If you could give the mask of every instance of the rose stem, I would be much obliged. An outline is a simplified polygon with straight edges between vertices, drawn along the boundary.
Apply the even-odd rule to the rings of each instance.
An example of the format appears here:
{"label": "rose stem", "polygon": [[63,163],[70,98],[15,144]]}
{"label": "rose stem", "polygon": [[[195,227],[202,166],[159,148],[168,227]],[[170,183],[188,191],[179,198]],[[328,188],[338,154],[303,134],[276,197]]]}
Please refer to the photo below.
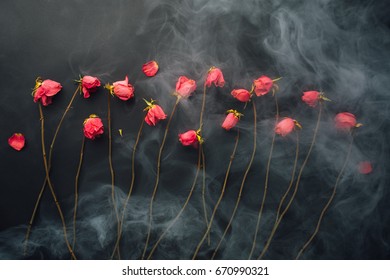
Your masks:
{"label": "rose stem", "polygon": [[[296,152],[293,170],[292,172],[292,176],[290,181],[289,186],[282,198],[279,204],[279,206],[277,212],[277,218],[275,222],[269,237],[268,238],[264,247],[258,259],[261,259],[264,255],[268,249],[275,233],[279,225],[290,206],[292,201],[291,199],[284,211],[280,214],[281,208],[284,201],[291,189],[292,185],[294,181],[295,174],[299,152],[299,134],[297,130],[296,135]],[[298,188],[295,188],[293,196],[294,194],[294,197],[297,189]]]}
{"label": "rose stem", "polygon": [[135,181],[135,155],[138,143],[139,143],[140,137],[141,136],[144,124],[144,118],[143,120],[142,118],[141,123],[133,149],[132,156],[131,171],[132,177],[131,182],[127,196],[123,207],[122,214],[120,221],[119,233],[116,242],[114,250],[112,254],[111,259],[113,258],[115,252],[119,245],[121,237],[122,231],[123,222],[125,217],[125,213],[128,202],[132,193]]}
{"label": "rose stem", "polygon": [[[293,201],[298,190],[301,177],[304,169],[306,165],[311,154],[311,152],[314,146],[315,141],[317,136],[321,118],[322,112],[322,102],[320,102],[319,105],[319,111],[316,126],[313,135],[312,141],[306,156],[303,162],[298,174],[297,179],[295,186],[294,191],[285,209],[281,215],[280,215],[276,228],[278,227],[283,217],[287,212]],[[259,259],[261,259],[264,255],[269,246],[269,243],[268,246],[266,245],[258,258]],[[268,243],[272,242],[271,241],[270,239],[267,243]]]}
{"label": "rose stem", "polygon": [[231,153],[230,159],[223,184],[222,186],[221,193],[214,207],[209,223],[208,223],[206,231],[197,246],[192,258],[193,260],[196,259],[198,253],[203,243],[206,238],[206,236],[210,236],[209,234],[211,229],[214,217],[221,201],[224,195],[230,171],[231,166],[235,155],[238,144],[239,138],[239,129],[238,129],[235,143],[232,154]]}
{"label": "rose stem", "polygon": [[243,177],[239,191],[239,192],[233,212],[226,228],[225,229],[223,234],[216,248],[213,253],[211,259],[214,259],[216,254],[217,253],[222,242],[234,218],[234,217],[239,205],[243,189],[248,174],[252,165],[256,151],[257,142],[257,116],[255,103],[256,102],[252,101],[253,107],[254,122],[253,131],[253,149],[251,157],[246,170]]}
{"label": "rose stem", "polygon": [[[25,238],[25,242],[24,255],[26,255],[28,247],[28,242],[31,231],[32,226],[35,219],[35,216],[45,189],[47,181],[47,177],[45,177],[43,184],[37,198],[28,226]],[[59,131],[63,121],[64,120],[67,113],[70,109],[73,102],[77,93],[81,88],[80,84],[76,89],[72,97],[61,118],[57,127],[51,143],[50,146],[49,156],[48,161],[48,167],[49,173],[51,168],[51,163],[53,148]]]}
{"label": "rose stem", "polygon": [[[204,149],[202,149],[202,154],[201,152],[202,160],[202,201],[206,226],[209,224],[205,198],[206,185],[205,180],[206,169],[205,160]],[[202,136],[203,122],[203,118],[205,106],[206,96],[206,85],[205,83],[204,87],[202,99],[202,105],[200,115],[199,128],[200,132],[200,136]],[[208,234],[208,245],[210,245],[210,234]]]}
{"label": "rose stem", "polygon": [[74,206],[73,225],[73,240],[72,247],[75,252],[76,234],[76,219],[77,215],[78,199],[78,192],[79,178],[82,166],[83,160],[84,149],[85,143],[85,138],[83,134],[82,144],[81,142],[80,156],[79,163],[76,174],[75,179],[75,199]]}
{"label": "rose stem", "polygon": [[72,258],[76,260],[77,259],[69,243],[67,236],[66,225],[64,217],[60,206],[55,193],[54,190],[49,174],[48,164],[46,154],[46,150],[44,140],[44,118],[41,105],[39,102],[39,108],[41,127],[41,139],[42,153],[47,182],[57,208],[61,219],[64,233],[64,238],[67,246]]}
{"label": "rose stem", "polygon": [[329,207],[333,200],[336,194],[337,187],[348,162],[352,149],[353,140],[353,136],[351,136],[351,139],[345,161],[339,173],[334,186],[333,191],[328,201],[321,212],[315,230],[308,240],[301,249],[295,259],[299,259],[304,251],[309,245],[318,233],[321,223],[325,213]]}
{"label": "rose stem", "polygon": [[[119,235],[119,217],[115,196],[115,177],[112,160],[112,141],[111,120],[111,109],[110,102],[111,96],[112,95],[108,94],[107,105],[107,110],[108,130],[108,156],[109,166],[111,177],[111,193],[113,206],[117,223],[117,235]],[[117,253],[118,259],[120,259],[120,252],[118,247],[116,251]]]}
{"label": "rose stem", "polygon": [[157,247],[165,235],[176,222],[184,211],[188,203],[191,198],[197,182],[199,172],[201,165],[201,153],[202,145],[200,144],[198,155],[198,159],[196,173],[189,193],[186,200],[183,205],[180,211],[179,212],[160,236],[148,255],[147,260],[150,260]]}
{"label": "rose stem", "polygon": [[170,124],[177,108],[177,106],[180,100],[180,96],[177,96],[176,102],[175,103],[168,121],[167,124],[163,138],[159,151],[157,162],[156,179],[152,195],[149,206],[149,214],[148,218],[149,220],[148,231],[144,249],[142,255],[141,259],[144,259],[148,245],[149,245],[149,241],[151,233],[152,222],[153,212],[153,204],[156,194],[158,188],[160,175],[161,159],[167,135],[169,130]]}
{"label": "rose stem", "polygon": [[[256,227],[251,250],[248,259],[251,259],[256,246],[256,242],[262,215],[263,210],[267,194],[269,179],[270,165],[271,163],[274,146],[276,134],[274,131],[273,135],[269,155],[266,169],[266,173],[264,185],[264,191],[261,204],[259,211]],[[279,109],[277,97],[275,93],[275,91],[273,91],[273,96],[274,94],[276,112],[275,121],[275,125],[277,124],[279,117]]]}

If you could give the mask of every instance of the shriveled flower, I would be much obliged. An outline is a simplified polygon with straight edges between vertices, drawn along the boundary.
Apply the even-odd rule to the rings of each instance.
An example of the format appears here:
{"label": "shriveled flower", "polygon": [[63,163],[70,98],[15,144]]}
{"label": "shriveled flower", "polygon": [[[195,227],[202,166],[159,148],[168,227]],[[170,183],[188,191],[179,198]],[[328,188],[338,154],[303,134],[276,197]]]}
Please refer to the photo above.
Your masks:
{"label": "shriveled flower", "polygon": [[223,87],[225,83],[224,77],[222,72],[220,69],[213,66],[213,68],[212,66],[208,72],[208,73],[205,84],[208,87],[210,87],[213,82],[216,87]]}
{"label": "shriveled flower", "polygon": [[96,115],[92,114],[86,119],[85,120],[83,124],[83,131],[86,138],[93,140],[98,136],[99,136],[104,133],[104,127],[101,119]]}
{"label": "shriveled flower", "polygon": [[126,75],[125,80],[115,82],[111,85],[108,84],[104,87],[109,90],[111,94],[116,96],[120,99],[126,101],[134,97],[134,87],[130,84],[128,82],[128,78]]}
{"label": "shriveled flower", "polygon": [[195,81],[184,76],[180,76],[176,84],[176,93],[178,96],[186,98],[190,96],[192,92],[194,92],[196,89],[196,83]]}
{"label": "shriveled flower", "polygon": [[229,130],[236,126],[239,120],[242,115],[242,114],[235,110],[231,110],[233,109],[227,111],[227,113],[228,113],[223,123],[222,124],[222,128],[226,129],[224,130]]}
{"label": "shriveled flower", "polygon": [[359,163],[358,167],[359,173],[363,174],[367,174],[371,173],[373,169],[371,163],[372,162],[367,161],[363,161]]}
{"label": "shriveled flower", "polygon": [[62,88],[61,84],[55,81],[48,79],[42,81],[39,77],[38,79],[37,77],[35,86],[32,95],[33,95],[33,99],[35,103],[41,101],[42,105],[46,106],[52,103],[52,97],[58,93],[61,89]]}
{"label": "shriveled flower", "polygon": [[100,85],[101,87],[101,83],[100,81],[97,77],[89,76],[84,76],[81,80],[77,81],[77,82],[81,83],[83,95],[84,95],[84,98],[88,98],[90,97],[90,93],[95,92]]}
{"label": "shriveled flower", "polygon": [[159,69],[158,63],[155,61],[153,60],[148,62],[144,64],[143,63],[142,70],[143,72],[146,76],[151,77],[155,76]]}
{"label": "shriveled flower", "polygon": [[351,113],[347,112],[343,112],[337,114],[334,119],[336,128],[340,129],[341,130],[350,130],[351,128],[358,127],[362,126],[362,124],[356,122],[356,117]]}
{"label": "shriveled flower", "polygon": [[253,82],[255,94],[258,96],[262,96],[268,93],[272,88],[274,84],[272,79],[268,77],[263,75],[264,76],[261,76]]}
{"label": "shriveled flower", "polygon": [[161,120],[162,120],[166,119],[167,115],[164,112],[162,108],[158,105],[154,104],[156,102],[153,100],[152,99],[149,103],[148,101],[144,99],[145,103],[146,101],[147,106],[144,110],[144,111],[148,111],[145,117],[145,121],[148,125],[153,126],[154,126]]}
{"label": "shriveled flower", "polygon": [[322,100],[326,101],[330,101],[330,99],[326,98],[322,92],[314,91],[305,91],[304,93],[303,91],[302,101],[304,102],[311,107],[316,107],[319,101]]}
{"label": "shriveled flower", "polygon": [[280,135],[284,137],[285,136],[289,134],[294,130],[295,126],[301,128],[301,125],[295,120],[291,118],[284,118],[284,119],[277,123],[275,127],[275,133]]}
{"label": "shriveled flower", "polygon": [[18,151],[22,150],[25,145],[25,138],[23,134],[19,133],[14,133],[8,140],[8,144],[14,149]]}
{"label": "shriveled flower", "polygon": [[233,91],[232,89],[231,95],[238,100],[242,102],[247,102],[249,101],[251,97],[251,93],[248,90],[244,89],[234,89]]}
{"label": "shriveled flower", "polygon": [[184,146],[192,146],[196,148],[197,148],[199,143],[202,144],[203,142],[203,140],[200,135],[200,131],[190,130],[182,134],[179,134],[179,140],[182,144]]}

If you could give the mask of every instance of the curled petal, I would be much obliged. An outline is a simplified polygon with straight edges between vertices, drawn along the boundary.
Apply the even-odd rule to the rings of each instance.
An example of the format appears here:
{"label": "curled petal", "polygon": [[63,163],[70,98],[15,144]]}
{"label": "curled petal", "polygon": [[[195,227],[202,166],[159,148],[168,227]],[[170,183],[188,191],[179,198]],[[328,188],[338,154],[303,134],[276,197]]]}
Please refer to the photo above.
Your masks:
{"label": "curled petal", "polygon": [[18,151],[22,150],[25,145],[25,138],[23,134],[19,133],[14,133],[8,140],[8,144],[14,149]]}
{"label": "curled petal", "polygon": [[145,75],[149,77],[151,77],[155,76],[159,69],[159,67],[156,61],[153,60],[146,63],[142,66],[142,70]]}

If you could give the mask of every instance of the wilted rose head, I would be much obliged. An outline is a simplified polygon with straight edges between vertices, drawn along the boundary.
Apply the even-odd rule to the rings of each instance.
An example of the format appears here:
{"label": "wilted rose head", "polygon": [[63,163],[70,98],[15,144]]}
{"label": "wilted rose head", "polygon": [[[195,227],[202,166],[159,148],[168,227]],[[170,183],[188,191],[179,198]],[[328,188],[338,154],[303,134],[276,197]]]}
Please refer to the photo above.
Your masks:
{"label": "wilted rose head", "polygon": [[261,96],[266,94],[272,89],[273,85],[273,81],[272,79],[268,77],[263,75],[264,76],[261,76],[253,82],[255,94],[258,96]]}
{"label": "wilted rose head", "polygon": [[337,114],[334,119],[336,128],[342,130],[346,130],[348,131],[353,128],[362,126],[362,124],[356,122],[356,116],[351,113],[347,112],[343,112]]}
{"label": "wilted rose head", "polygon": [[275,133],[280,135],[284,137],[285,136],[289,134],[294,130],[295,126],[301,128],[301,125],[295,120],[291,118],[284,118],[284,119],[278,122],[275,127]]}
{"label": "wilted rose head", "polygon": [[33,95],[33,99],[35,103],[41,101],[42,105],[46,106],[52,103],[52,97],[58,93],[61,89],[62,88],[61,84],[52,80],[48,79],[43,81],[39,78],[37,78],[36,81],[35,87],[34,87],[32,95]]}
{"label": "wilted rose head", "polygon": [[81,84],[82,90],[84,98],[88,98],[90,97],[90,93],[95,92],[100,85],[101,87],[101,83],[100,81],[97,77],[89,76],[85,76],[80,80],[76,82],[82,83]]}
{"label": "wilted rose head", "polygon": [[205,84],[207,87],[210,87],[213,82],[216,87],[223,87],[225,83],[224,77],[222,72],[220,69],[213,66],[210,69],[208,72],[206,79]]}
{"label": "wilted rose head", "polygon": [[19,133],[14,133],[8,140],[8,144],[14,149],[18,151],[22,150],[25,145],[25,138],[23,134]]}
{"label": "wilted rose head", "polygon": [[302,101],[304,102],[311,107],[316,107],[319,101],[323,100],[324,101],[330,101],[330,99],[326,98],[322,92],[314,91],[305,91],[304,93],[303,91]]}
{"label": "wilted rose head", "polygon": [[224,130],[229,130],[236,126],[239,120],[242,115],[242,114],[235,110],[231,110],[233,109],[227,111],[227,113],[228,113],[223,123],[222,124],[222,128],[226,129]]}
{"label": "wilted rose head", "polygon": [[359,162],[358,167],[358,169],[359,173],[367,175],[365,174],[367,174],[371,173],[373,169],[370,161],[361,161],[363,162]]}
{"label": "wilted rose head", "polygon": [[178,96],[186,98],[190,96],[192,92],[194,92],[196,89],[196,82],[184,76],[180,76],[176,84],[176,93]]}
{"label": "wilted rose head", "polygon": [[155,102],[156,101],[152,100],[150,102],[144,99],[145,103],[146,101],[147,107],[143,110],[146,111],[147,111],[147,113],[145,117],[145,121],[148,125],[153,126],[154,126],[161,120],[162,120],[166,119],[167,115],[165,114],[163,110],[159,105],[155,104]]}
{"label": "wilted rose head", "polygon": [[86,138],[93,140],[98,136],[99,136],[104,133],[104,127],[101,119],[96,115],[92,114],[86,119],[85,120],[83,124],[83,131]]}
{"label": "wilted rose head", "polygon": [[126,75],[125,80],[119,81],[114,82],[112,85],[108,84],[104,87],[110,91],[110,94],[117,96],[120,100],[126,101],[134,97],[134,87],[130,84],[128,82],[128,78]]}
{"label": "wilted rose head", "polygon": [[192,146],[196,148],[197,148],[199,143],[202,144],[203,142],[203,140],[200,135],[199,136],[200,131],[190,130],[186,132],[177,136],[179,136],[179,140],[182,144],[184,146]]}
{"label": "wilted rose head", "polygon": [[146,76],[151,77],[155,76],[159,69],[158,63],[155,61],[153,60],[148,62],[144,64],[143,63],[142,70],[143,72]]}
{"label": "wilted rose head", "polygon": [[233,91],[232,89],[231,95],[238,100],[242,102],[247,102],[249,101],[251,97],[251,93],[248,90],[244,89],[234,89]]}

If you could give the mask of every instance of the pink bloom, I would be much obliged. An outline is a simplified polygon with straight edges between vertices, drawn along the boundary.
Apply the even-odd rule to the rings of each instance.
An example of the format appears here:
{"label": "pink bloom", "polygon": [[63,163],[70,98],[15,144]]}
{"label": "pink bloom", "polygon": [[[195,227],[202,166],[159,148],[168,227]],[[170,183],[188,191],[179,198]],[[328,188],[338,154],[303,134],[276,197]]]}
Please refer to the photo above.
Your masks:
{"label": "pink bloom", "polygon": [[81,79],[82,91],[84,95],[84,98],[88,98],[90,97],[90,93],[95,92],[100,85],[101,85],[100,80],[96,77],[89,76],[85,76]]}
{"label": "pink bloom", "polygon": [[226,129],[224,130],[229,130],[234,127],[235,127],[239,120],[242,115],[242,114],[235,110],[231,110],[233,109],[227,111],[227,113],[228,113],[222,125],[222,128]]}
{"label": "pink bloom", "polygon": [[284,118],[284,119],[277,123],[277,124],[274,131],[275,131],[275,133],[280,135],[284,137],[285,136],[289,134],[293,131],[295,126],[297,126],[300,128],[301,128],[300,124],[295,120],[291,118]]}
{"label": "pink bloom", "polygon": [[184,146],[190,146],[190,145],[196,148],[198,147],[198,145],[200,137],[195,130],[190,130],[182,134],[179,134],[179,140],[182,144]]}
{"label": "pink bloom", "polygon": [[101,119],[96,115],[90,115],[84,122],[83,127],[83,131],[86,138],[93,140],[98,136],[104,133],[104,127]]}
{"label": "pink bloom", "polygon": [[352,114],[348,112],[343,112],[338,114],[337,114],[334,119],[336,128],[343,130],[348,130],[354,127],[362,126],[360,125],[362,124],[357,124],[356,121],[356,117]]}
{"label": "pink bloom", "polygon": [[60,83],[53,81],[48,79],[43,81],[38,78],[36,81],[36,84],[33,92],[34,102],[36,102],[41,101],[42,105],[46,106],[52,103],[52,97],[58,93],[61,89],[62,87]]}
{"label": "pink bloom", "polygon": [[238,100],[242,102],[247,102],[249,101],[251,97],[251,93],[248,90],[244,89],[234,89],[233,91],[232,89],[231,95]]}
{"label": "pink bloom", "polygon": [[153,104],[148,110],[148,111],[145,117],[145,121],[148,125],[153,126],[154,126],[161,120],[166,119],[167,115],[164,112],[162,108],[158,105]]}
{"label": "pink bloom", "polygon": [[263,75],[257,79],[255,81],[254,79],[255,93],[257,96],[261,96],[267,94],[271,89],[273,85],[273,80],[268,77]]}
{"label": "pink bloom", "polygon": [[130,84],[128,82],[128,78],[126,75],[125,80],[121,81],[114,82],[112,86],[107,86],[108,89],[109,87],[110,92],[116,96],[120,99],[126,101],[134,97],[134,87]]}
{"label": "pink bloom", "polygon": [[359,173],[363,174],[367,174],[371,173],[373,169],[372,170],[372,166],[370,162],[368,161],[364,161],[360,162],[358,167]]}
{"label": "pink bloom", "polygon": [[205,84],[208,87],[210,87],[213,82],[215,86],[223,87],[225,83],[224,77],[222,72],[219,68],[213,67],[208,71],[208,73]]}
{"label": "pink bloom", "polygon": [[176,84],[176,93],[180,96],[186,98],[190,96],[192,92],[194,92],[196,88],[196,82],[184,76],[180,76]]}
{"label": "pink bloom", "polygon": [[151,77],[155,76],[159,69],[159,67],[156,61],[152,60],[154,61],[150,61],[144,64],[143,63],[142,70],[143,72],[146,76]]}
{"label": "pink bloom", "polygon": [[22,150],[25,144],[25,138],[23,134],[19,133],[14,133],[8,140],[8,144],[14,149],[18,151]]}
{"label": "pink bloom", "polygon": [[313,107],[317,106],[318,103],[321,98],[321,93],[317,91],[305,91],[307,92],[303,92],[302,101],[304,102],[311,107]]}

